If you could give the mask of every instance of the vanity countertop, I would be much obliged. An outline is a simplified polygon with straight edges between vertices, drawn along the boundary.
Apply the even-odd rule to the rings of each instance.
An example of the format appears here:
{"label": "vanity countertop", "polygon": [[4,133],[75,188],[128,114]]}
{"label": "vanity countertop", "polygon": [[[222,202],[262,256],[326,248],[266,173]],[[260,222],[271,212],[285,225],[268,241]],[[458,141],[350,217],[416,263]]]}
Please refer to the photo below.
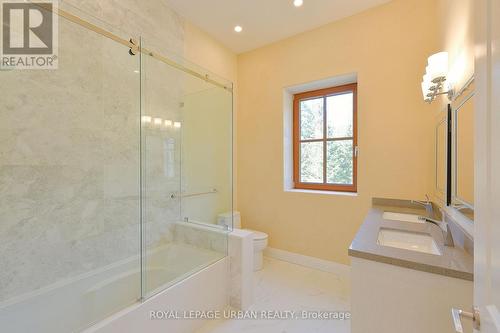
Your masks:
{"label": "vanity countertop", "polygon": [[[439,227],[428,223],[417,223],[388,220],[383,218],[384,212],[390,212],[416,214],[425,216],[426,212],[424,208],[412,203],[408,200],[386,199],[373,199],[373,204],[364,222],[358,231],[349,249],[349,256],[400,266],[407,268],[466,280],[473,281],[473,256],[459,247],[450,247],[444,246],[443,236]],[[380,228],[385,228],[430,234],[436,241],[440,249],[441,255],[437,255],[379,245],[377,241]]]}

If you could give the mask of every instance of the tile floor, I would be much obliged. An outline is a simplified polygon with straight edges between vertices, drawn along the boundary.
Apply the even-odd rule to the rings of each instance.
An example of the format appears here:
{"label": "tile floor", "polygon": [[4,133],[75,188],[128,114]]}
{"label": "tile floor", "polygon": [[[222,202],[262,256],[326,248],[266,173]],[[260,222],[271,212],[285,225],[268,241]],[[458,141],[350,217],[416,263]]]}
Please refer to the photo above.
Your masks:
{"label": "tile floor", "polygon": [[[334,274],[308,268],[282,261],[269,258],[265,258],[264,269],[255,273],[254,288],[255,302],[249,310],[262,311],[287,311],[350,311],[350,284],[348,278],[338,276]],[[342,320],[264,319],[248,319],[244,320],[230,319],[228,320],[215,320],[208,323],[196,333],[234,333],[239,332],[254,333],[350,333],[350,320]]]}

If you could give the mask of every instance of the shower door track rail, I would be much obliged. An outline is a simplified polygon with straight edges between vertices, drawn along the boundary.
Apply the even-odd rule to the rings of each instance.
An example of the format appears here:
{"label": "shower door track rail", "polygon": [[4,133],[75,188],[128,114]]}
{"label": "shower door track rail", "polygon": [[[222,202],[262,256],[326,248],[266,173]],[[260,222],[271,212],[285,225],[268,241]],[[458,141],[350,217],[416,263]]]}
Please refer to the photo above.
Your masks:
{"label": "shower door track rail", "polygon": [[46,10],[50,11],[62,17],[87,29],[99,34],[125,46],[129,48],[131,55],[135,55],[138,51],[175,68],[199,78],[205,81],[232,92],[232,87],[223,84],[209,77],[209,74],[202,74],[194,70],[180,64],[158,53],[142,47],[132,38],[128,40],[122,38],[79,17],[61,9],[54,10],[49,5],[41,3],[32,3]]}

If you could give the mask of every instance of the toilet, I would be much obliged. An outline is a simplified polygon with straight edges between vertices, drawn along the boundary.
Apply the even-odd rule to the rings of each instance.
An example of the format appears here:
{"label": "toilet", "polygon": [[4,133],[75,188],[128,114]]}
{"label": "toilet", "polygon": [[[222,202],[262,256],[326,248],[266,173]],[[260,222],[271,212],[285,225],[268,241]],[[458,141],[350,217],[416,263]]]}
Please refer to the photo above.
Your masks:
{"label": "toilet", "polygon": [[[268,236],[266,233],[249,229],[242,229],[253,233],[253,243],[254,261],[253,266],[255,271],[261,270],[263,266],[263,252],[268,244]],[[218,215],[217,220],[217,224],[229,227],[235,229],[241,229],[241,214],[237,211],[223,213]]]}

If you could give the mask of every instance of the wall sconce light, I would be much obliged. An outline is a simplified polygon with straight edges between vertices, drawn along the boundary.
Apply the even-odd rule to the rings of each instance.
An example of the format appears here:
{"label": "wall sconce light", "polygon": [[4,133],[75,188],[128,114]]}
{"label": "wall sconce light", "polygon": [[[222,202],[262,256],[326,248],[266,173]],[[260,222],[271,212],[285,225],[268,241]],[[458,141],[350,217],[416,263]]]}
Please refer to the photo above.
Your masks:
{"label": "wall sconce light", "polygon": [[161,118],[154,118],[153,121],[154,128],[161,128],[163,123],[163,119]]}
{"label": "wall sconce light", "polygon": [[172,120],[165,120],[164,125],[165,123],[165,127],[169,128],[173,126],[173,124]]}
{"label": "wall sconce light", "polygon": [[152,120],[152,117],[150,116],[142,116],[141,118],[143,123],[146,124],[151,124]]}
{"label": "wall sconce light", "polygon": [[174,127],[177,128],[181,128],[181,122],[174,122]]}
{"label": "wall sconce light", "polygon": [[434,54],[428,58],[428,65],[426,68],[426,73],[423,77],[422,85],[422,91],[424,99],[426,102],[430,103],[435,100],[438,95],[448,95],[448,98],[451,100],[453,96],[453,91],[447,83],[448,69],[448,52],[440,52],[435,54]]}

